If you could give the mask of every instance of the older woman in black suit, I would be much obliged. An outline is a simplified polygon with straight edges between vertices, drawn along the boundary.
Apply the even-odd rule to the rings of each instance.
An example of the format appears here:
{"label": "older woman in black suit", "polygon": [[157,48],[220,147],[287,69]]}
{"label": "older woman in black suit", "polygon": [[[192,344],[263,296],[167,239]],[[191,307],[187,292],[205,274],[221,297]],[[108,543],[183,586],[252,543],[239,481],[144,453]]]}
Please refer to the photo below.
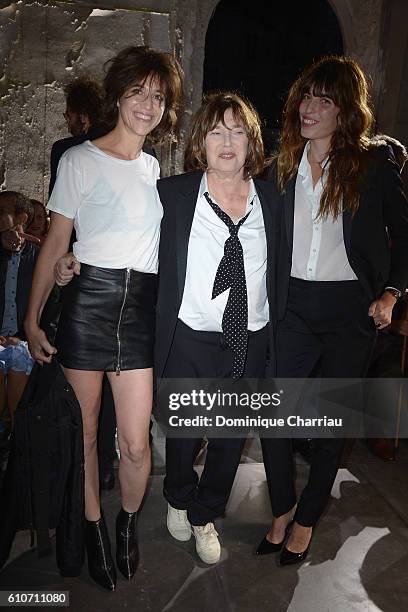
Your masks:
{"label": "older woman in black suit", "polygon": [[[155,368],[157,377],[172,378],[218,378],[263,377],[268,349],[273,343],[273,325],[268,325],[275,315],[275,277],[277,238],[280,225],[278,201],[270,185],[253,177],[264,169],[264,158],[259,119],[253,107],[237,95],[224,92],[208,96],[193,119],[186,157],[186,165],[192,172],[159,180],[158,189],[164,211],[159,252],[159,286],[157,312]],[[198,555],[205,563],[216,563],[220,556],[220,547],[213,520],[224,513],[242,451],[244,439],[209,438],[205,465],[200,479],[192,466],[201,445],[201,439],[168,439],[166,445],[166,474],[163,491],[168,502],[167,526],[172,536],[179,540],[188,540],[194,533]]]}

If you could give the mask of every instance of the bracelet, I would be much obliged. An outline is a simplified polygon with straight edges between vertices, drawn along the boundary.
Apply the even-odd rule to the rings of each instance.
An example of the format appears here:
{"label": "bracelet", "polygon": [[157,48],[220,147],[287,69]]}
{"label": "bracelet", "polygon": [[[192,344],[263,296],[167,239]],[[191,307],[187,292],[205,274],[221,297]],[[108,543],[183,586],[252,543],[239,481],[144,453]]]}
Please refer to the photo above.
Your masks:
{"label": "bracelet", "polygon": [[402,292],[397,289],[392,287],[386,287],[384,291],[389,293],[397,300],[402,296]]}

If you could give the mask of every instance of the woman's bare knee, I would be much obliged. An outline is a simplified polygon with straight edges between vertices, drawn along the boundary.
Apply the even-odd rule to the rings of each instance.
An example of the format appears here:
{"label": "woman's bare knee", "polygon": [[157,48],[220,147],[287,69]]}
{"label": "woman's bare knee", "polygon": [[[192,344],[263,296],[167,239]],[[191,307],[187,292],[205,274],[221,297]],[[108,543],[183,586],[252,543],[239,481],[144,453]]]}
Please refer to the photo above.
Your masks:
{"label": "woman's bare knee", "polygon": [[144,443],[136,443],[128,442],[122,443],[120,451],[121,451],[121,460],[131,463],[138,468],[142,468],[150,454],[150,449],[149,444],[147,439]]}

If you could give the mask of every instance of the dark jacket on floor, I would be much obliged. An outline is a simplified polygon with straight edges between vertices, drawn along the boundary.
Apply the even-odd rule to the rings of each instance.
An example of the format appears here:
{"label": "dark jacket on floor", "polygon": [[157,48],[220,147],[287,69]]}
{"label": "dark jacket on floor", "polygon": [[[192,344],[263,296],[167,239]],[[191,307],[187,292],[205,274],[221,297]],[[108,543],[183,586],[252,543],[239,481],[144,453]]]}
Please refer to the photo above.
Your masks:
{"label": "dark jacket on floor", "polygon": [[52,364],[35,365],[15,415],[15,428],[12,435],[10,456],[0,495],[0,568],[4,565],[9,555],[16,531],[20,529],[36,530],[39,557],[51,552],[48,530],[56,527],[56,560],[62,576],[76,576],[80,574],[84,559],[84,467],[82,423],[80,407],[57,362],[53,360]]}

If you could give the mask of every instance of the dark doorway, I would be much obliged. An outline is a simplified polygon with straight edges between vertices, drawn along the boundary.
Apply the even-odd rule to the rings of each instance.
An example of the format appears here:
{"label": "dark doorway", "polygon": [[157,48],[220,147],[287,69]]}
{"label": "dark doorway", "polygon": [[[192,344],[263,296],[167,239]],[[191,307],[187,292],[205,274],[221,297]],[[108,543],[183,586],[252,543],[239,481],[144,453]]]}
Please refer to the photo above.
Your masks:
{"label": "dark doorway", "polygon": [[282,107],[289,87],[300,71],[314,60],[326,54],[343,54],[343,41],[338,21],[330,3],[326,0],[221,0],[217,6],[208,26],[205,49],[203,92],[221,89],[229,89],[242,93],[251,100],[256,107],[268,132],[279,129]]}

